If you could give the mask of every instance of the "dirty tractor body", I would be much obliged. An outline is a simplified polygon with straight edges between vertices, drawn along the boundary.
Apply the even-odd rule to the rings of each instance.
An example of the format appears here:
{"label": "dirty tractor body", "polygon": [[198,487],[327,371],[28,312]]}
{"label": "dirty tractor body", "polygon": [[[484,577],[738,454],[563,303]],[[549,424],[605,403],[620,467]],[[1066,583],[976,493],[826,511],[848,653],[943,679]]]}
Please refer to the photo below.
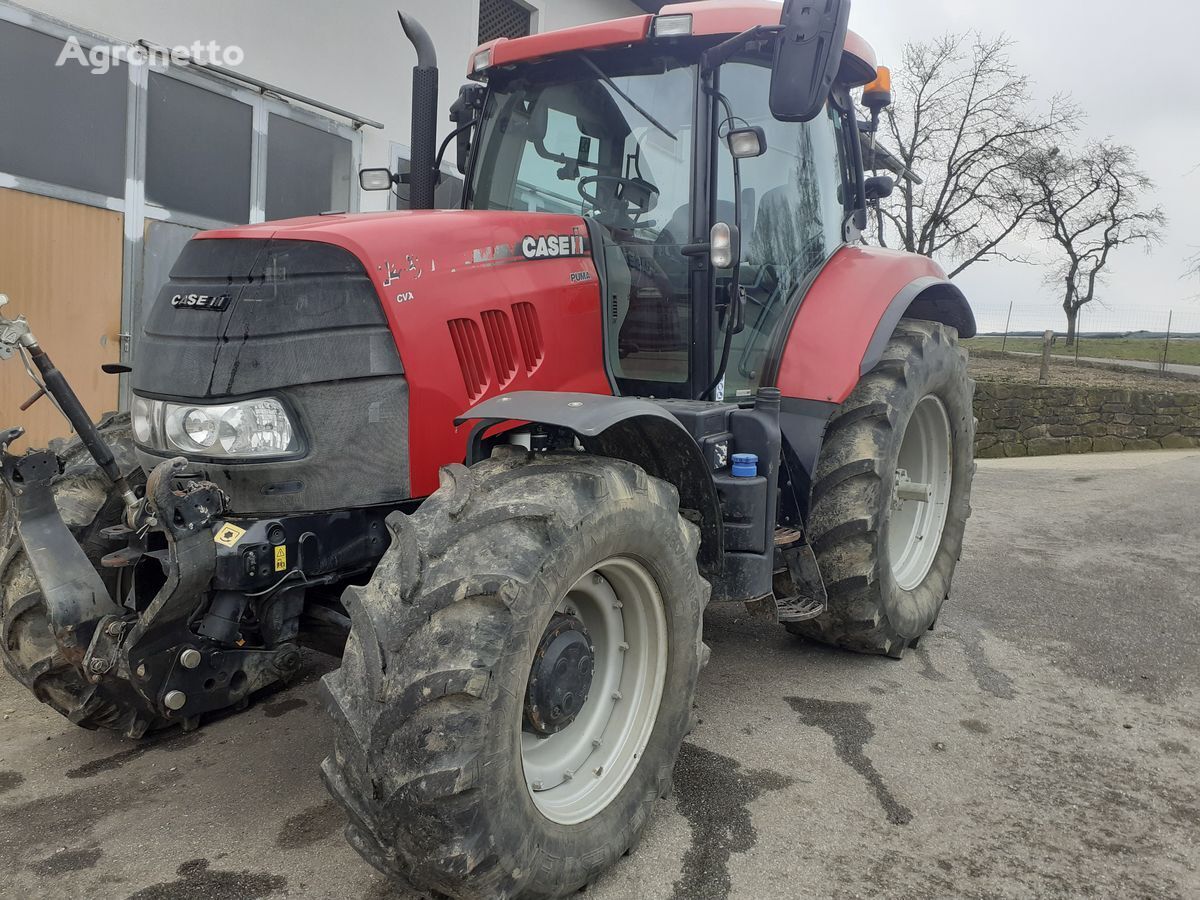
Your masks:
{"label": "dirty tractor body", "polygon": [[436,69],[429,37],[409,18],[403,25],[415,44],[413,174],[364,170],[363,187],[408,183],[413,211],[316,217],[203,232],[186,245],[148,316],[131,372],[131,411],[93,425],[23,318],[2,320],[0,352],[20,351],[79,436],[45,450],[3,455],[2,653],[9,672],[77,724],[140,735],[175,723],[188,728],[297,672],[305,645],[343,658],[324,683],[337,740],[322,776],[348,812],[350,842],[383,872],[453,896],[555,896],[583,886],[634,844],[656,799],[667,790],[703,662],[702,611],[710,600],[741,602],[806,637],[898,658],[931,627],[948,595],[970,505],[972,392],[957,338],[975,333],[970,306],[933,261],[865,244],[867,208],[891,182],[863,174],[887,158],[856,114],[849,93],[877,76],[873,51],[846,27],[847,5],[729,1],[667,5],[661,13],[486,45],[476,52],[452,116],[465,186],[460,209],[434,210]]}

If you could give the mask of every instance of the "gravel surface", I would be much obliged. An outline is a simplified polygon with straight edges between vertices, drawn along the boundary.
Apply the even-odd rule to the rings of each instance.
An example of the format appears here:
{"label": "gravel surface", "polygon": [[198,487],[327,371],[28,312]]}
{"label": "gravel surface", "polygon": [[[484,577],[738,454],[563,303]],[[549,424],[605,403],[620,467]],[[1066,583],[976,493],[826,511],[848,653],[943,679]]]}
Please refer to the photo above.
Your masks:
{"label": "gravel surface", "polygon": [[[1197,587],[1200,583],[1200,452],[1166,451],[980,462],[971,524],[953,596],[938,625],[903,661],[856,656],[801,641],[733,606],[710,609],[707,633],[714,652],[697,697],[701,723],[683,748],[672,796],[660,806],[639,848],[583,896],[600,900],[766,898],[1117,896],[1167,898],[1200,897],[1200,673]],[[316,689],[321,667],[314,657],[299,683],[198,731],[134,743],[75,729],[0,675],[0,896],[7,898],[136,898],[142,900],[239,900],[243,898],[408,899],[360,861],[339,836],[344,819],[320,786],[316,768],[329,747],[329,731]]]}

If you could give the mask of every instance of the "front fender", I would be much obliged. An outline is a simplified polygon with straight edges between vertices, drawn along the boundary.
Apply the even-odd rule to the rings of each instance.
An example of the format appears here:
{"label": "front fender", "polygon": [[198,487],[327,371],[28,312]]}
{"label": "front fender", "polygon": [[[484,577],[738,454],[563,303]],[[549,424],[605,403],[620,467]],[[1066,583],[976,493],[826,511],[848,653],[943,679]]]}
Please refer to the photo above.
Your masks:
{"label": "front fender", "polygon": [[719,500],[707,460],[688,431],[661,406],[646,400],[585,393],[526,391],[498,395],[468,410],[455,420],[456,425],[478,419],[468,442],[468,462],[480,459],[484,433],[505,422],[535,423],[567,429],[575,434],[587,453],[634,462],[652,476],[671,483],[678,489],[681,509],[694,510],[700,518],[701,542],[698,559],[702,573],[710,576],[720,573],[723,556],[723,532]]}

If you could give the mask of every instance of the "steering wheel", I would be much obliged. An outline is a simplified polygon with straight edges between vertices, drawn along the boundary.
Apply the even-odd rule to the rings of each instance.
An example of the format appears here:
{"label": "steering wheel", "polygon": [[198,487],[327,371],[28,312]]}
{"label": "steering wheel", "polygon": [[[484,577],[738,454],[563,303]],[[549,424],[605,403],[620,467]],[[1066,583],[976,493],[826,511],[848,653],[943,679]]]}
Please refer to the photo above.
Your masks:
{"label": "steering wheel", "polygon": [[600,185],[615,184],[614,199],[625,208],[615,212],[634,219],[649,212],[655,208],[659,194],[657,188],[643,179],[609,175],[592,175],[579,179],[576,183],[577,190],[583,200],[599,211],[603,209],[598,196],[598,190],[589,193],[588,188],[594,186],[598,189]]}

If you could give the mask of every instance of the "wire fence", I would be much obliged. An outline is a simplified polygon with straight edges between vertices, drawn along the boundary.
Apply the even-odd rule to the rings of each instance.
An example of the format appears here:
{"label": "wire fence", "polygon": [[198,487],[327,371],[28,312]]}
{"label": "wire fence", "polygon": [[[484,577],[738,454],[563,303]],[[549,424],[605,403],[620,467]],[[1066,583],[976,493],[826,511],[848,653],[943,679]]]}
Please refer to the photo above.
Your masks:
{"label": "wire fence", "polygon": [[1163,372],[1182,372],[1200,375],[1200,304],[1177,309],[1117,308],[1089,304],[1078,311],[1074,341],[1069,340],[1066,316],[1062,310],[1051,306],[1013,303],[999,305],[973,304],[979,335],[969,343],[980,349],[1019,353],[1042,353],[1044,331],[1053,331],[1052,353],[1056,358],[1069,357],[1079,360],[1126,363],[1135,368]]}

